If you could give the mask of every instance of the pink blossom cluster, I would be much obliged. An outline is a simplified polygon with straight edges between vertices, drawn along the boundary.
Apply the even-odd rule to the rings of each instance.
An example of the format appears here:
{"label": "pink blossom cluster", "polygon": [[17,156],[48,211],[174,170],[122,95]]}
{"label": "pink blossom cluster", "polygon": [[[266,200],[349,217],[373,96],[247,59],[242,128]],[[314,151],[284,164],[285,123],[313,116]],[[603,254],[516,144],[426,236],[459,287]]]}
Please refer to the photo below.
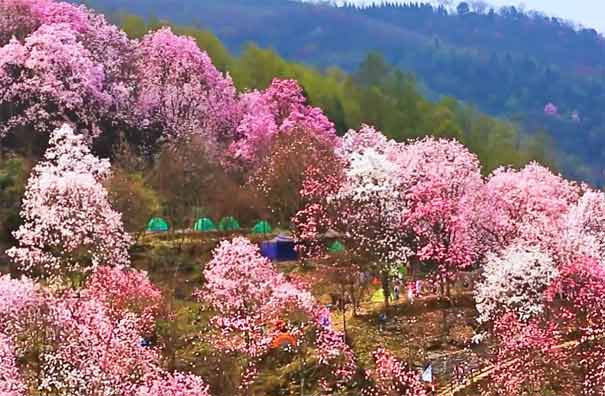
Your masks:
{"label": "pink blossom cluster", "polygon": [[239,108],[235,88],[229,76],[225,77],[214,67],[208,55],[200,49],[192,38],[176,36],[168,27],[145,35],[137,45],[134,56],[135,81],[134,85],[135,117],[137,123],[146,128],[161,130],[164,138],[170,140],[198,135],[214,144],[230,136],[237,126]]}
{"label": "pink blossom cluster", "polygon": [[[237,351],[253,360],[266,355],[269,351],[273,339],[285,328],[287,319],[292,316],[300,318],[300,314],[306,317],[306,325],[316,329],[316,346],[320,365],[326,367],[328,375],[321,380],[323,390],[339,388],[346,385],[352,378],[356,370],[356,365],[352,350],[344,343],[343,335],[335,331],[329,322],[320,319],[327,314],[325,309],[319,306],[311,294],[276,271],[268,260],[260,255],[258,247],[241,236],[230,241],[223,241],[214,252],[213,258],[204,269],[205,286],[197,294],[198,299],[212,308],[214,315],[211,321],[219,333],[214,339],[215,345],[225,351]],[[301,332],[295,328],[289,329],[296,334]]]}
{"label": "pink blossom cluster", "polygon": [[22,396],[26,395],[26,387],[23,379],[17,368],[16,359],[11,339],[7,336],[1,333],[0,334],[0,394],[7,396]]}
{"label": "pink blossom cluster", "polygon": [[104,17],[90,12],[85,7],[57,1],[3,0],[0,4],[0,51],[0,86],[3,94],[0,98],[0,104],[10,109],[0,132],[0,137],[23,127],[30,127],[38,131],[47,132],[67,120],[78,124],[79,128],[90,136],[95,137],[102,133],[98,125],[102,120],[115,119],[119,116],[119,110],[125,107],[129,91],[128,67],[133,47],[132,42],[116,27],[107,23]]}
{"label": "pink blossom cluster", "polygon": [[[449,276],[478,260],[479,248],[468,213],[483,185],[478,159],[459,143],[450,140],[427,138],[405,144],[387,140],[381,133],[370,127],[364,125],[360,130],[348,132],[335,148],[342,161],[342,177],[333,179],[327,184],[316,174],[309,174],[303,186],[303,194],[307,199],[306,205],[294,218],[298,240],[305,245],[311,245],[310,241],[319,237],[321,231],[331,227],[348,237],[352,250],[373,261],[387,263],[405,262],[413,256],[420,260],[437,262],[439,272]],[[323,190],[317,186],[323,184],[331,187]]]}
{"label": "pink blossom cluster", "polygon": [[104,305],[110,318],[115,321],[125,320],[125,315],[136,314],[140,325],[140,333],[149,334],[153,332],[156,321],[162,313],[163,298],[159,290],[149,280],[146,273],[135,270],[129,267],[116,267],[102,266],[97,268],[87,281],[86,286],[82,291],[82,295],[94,301],[98,301]]}
{"label": "pink blossom cluster", "polygon": [[[605,265],[592,258],[575,258],[561,266],[546,288],[542,286],[529,290],[535,302],[540,304],[540,315],[524,316],[503,305],[504,314],[495,320],[488,333],[495,342],[495,350],[492,358],[494,365],[491,385],[486,389],[487,394],[515,394],[528,389],[539,392],[554,388],[563,395],[602,395],[605,383],[605,302]],[[526,299],[523,288],[518,291],[516,300]],[[523,273],[516,275],[516,282],[521,280]]]}
{"label": "pink blossom cluster", "polygon": [[301,86],[294,80],[274,80],[266,90],[238,94],[229,75],[224,75],[215,68],[206,52],[202,51],[192,38],[177,36],[167,27],[149,33],[140,40],[129,40],[126,34],[86,7],[53,0],[1,0],[0,5],[0,92],[0,106],[7,111],[3,116],[0,136],[28,131],[48,132],[67,120],[76,125],[80,132],[92,139],[100,136],[108,126],[118,125],[129,129],[131,134],[147,145],[199,138],[206,143],[208,154],[216,160],[240,167],[247,173],[261,159],[278,135],[300,130],[320,136],[336,144],[335,128],[320,109],[307,104]]}
{"label": "pink blossom cluster", "polygon": [[363,396],[423,396],[427,394],[424,387],[419,378],[418,373],[411,369],[401,362],[389,351],[383,348],[379,348],[372,353],[375,364],[375,368],[368,371],[368,377],[374,381],[374,386],[363,389]]}
{"label": "pink blossom cluster", "polygon": [[260,255],[259,248],[241,236],[231,241],[224,241],[215,249],[212,260],[205,266],[204,273],[205,283],[204,288],[197,292],[198,298],[209,305],[216,314],[212,321],[221,331],[220,343],[222,348],[236,350],[252,357],[257,357],[266,353],[275,334],[271,329],[274,322],[286,316],[289,311],[294,310],[308,311],[314,307],[314,300],[309,293],[298,288],[276,271],[268,260]]}
{"label": "pink blossom cluster", "polygon": [[[146,347],[141,341],[148,329],[150,315],[139,315],[145,296],[159,296],[159,291],[152,286],[143,274],[133,276],[143,283],[139,285],[123,281],[121,276],[108,277],[107,272],[117,270],[109,268],[99,268],[99,276],[93,275],[90,282],[80,291],[47,289],[26,278],[19,280],[11,279],[7,276],[0,278],[0,315],[3,319],[0,328],[0,389],[3,395],[26,395],[26,389],[34,387],[42,392],[60,395],[82,395],[115,394],[135,396],[152,395],[180,396],[189,395],[208,396],[208,388],[201,379],[187,374],[167,372],[162,368],[158,347]],[[117,304],[125,301],[140,301],[136,304]],[[36,370],[36,376],[23,375]]]}
{"label": "pink blossom cluster", "polygon": [[264,91],[254,91],[244,94],[241,99],[243,110],[243,116],[237,129],[238,137],[232,144],[230,148],[230,154],[236,161],[246,166],[252,166],[261,158],[278,134],[291,132],[299,129],[332,141],[336,138],[334,126],[327,118],[320,109],[307,105],[300,85],[294,80],[282,80],[274,79],[270,86]]}

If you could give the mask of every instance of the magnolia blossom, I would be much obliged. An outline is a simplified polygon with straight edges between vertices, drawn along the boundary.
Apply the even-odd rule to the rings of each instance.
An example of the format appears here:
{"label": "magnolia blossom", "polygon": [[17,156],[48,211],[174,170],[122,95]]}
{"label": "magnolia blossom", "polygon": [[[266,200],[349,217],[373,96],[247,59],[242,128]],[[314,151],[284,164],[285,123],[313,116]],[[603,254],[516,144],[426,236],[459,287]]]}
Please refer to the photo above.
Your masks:
{"label": "magnolia blossom", "polygon": [[520,170],[505,168],[499,168],[491,174],[484,187],[477,195],[473,213],[477,220],[473,222],[474,232],[480,240],[485,252],[497,252],[517,242],[538,245],[545,251],[555,255],[559,241],[565,227],[564,222],[565,217],[570,208],[579,198],[579,190],[576,185],[551,172],[546,168],[536,163],[532,163]]}
{"label": "magnolia blossom", "polygon": [[36,130],[45,132],[69,120],[77,124],[93,138],[101,134],[97,124],[110,110],[113,100],[105,88],[105,74],[103,66],[94,61],[90,52],[78,41],[76,33],[66,24],[42,25],[22,43],[15,39],[0,49],[0,90],[3,94],[0,98],[0,106],[9,110],[0,131],[0,137],[20,127],[32,127]]}
{"label": "magnolia blossom", "polygon": [[330,324],[326,325],[318,324],[316,332],[316,345],[319,365],[320,369],[326,370],[328,374],[323,377],[320,381],[320,386],[324,394],[332,394],[341,391],[347,387],[357,371],[357,367],[353,350],[345,343],[343,334],[334,330]]}
{"label": "magnolia blossom", "polygon": [[336,136],[334,126],[327,118],[320,109],[306,105],[301,86],[294,80],[284,80],[274,79],[269,87],[263,91],[253,91],[242,95],[241,100],[243,111],[242,119],[237,128],[237,137],[229,149],[230,156],[237,162],[246,167],[254,166],[257,161],[263,158],[275,138],[280,134],[298,130],[304,130],[310,133],[316,134],[325,139],[334,140]]}
{"label": "magnolia blossom", "polygon": [[197,293],[198,298],[211,306],[216,313],[212,321],[222,333],[216,341],[222,348],[239,351],[253,357],[265,354],[274,335],[266,330],[271,330],[270,324],[292,310],[312,311],[315,303],[311,294],[300,289],[290,282],[286,281],[282,275],[276,272],[271,263],[265,258],[261,256],[258,247],[251,244],[246,238],[236,238],[232,241],[223,241],[214,252],[213,258],[204,269],[205,287]]}
{"label": "magnolia blossom", "polygon": [[51,334],[48,347],[40,354],[41,366],[40,388],[48,392],[58,390],[60,395],[128,394],[132,386],[137,383],[139,375],[154,368],[159,358],[156,350],[141,346],[138,320],[135,315],[129,315],[117,322],[111,318],[102,303],[67,295],[61,298],[49,301],[48,324],[45,330]]}
{"label": "magnolia blossom", "polygon": [[562,235],[559,235],[560,240],[558,248],[560,257],[562,261],[571,261],[575,258],[584,256],[596,258],[601,262],[605,260],[605,194],[599,191],[588,190],[582,196],[569,210],[564,217]]}
{"label": "magnolia blossom", "polygon": [[139,387],[134,396],[210,396],[209,387],[201,378],[191,375],[176,372],[173,374],[165,372],[159,372],[148,376],[145,380],[145,384]]}
{"label": "magnolia blossom", "polygon": [[148,34],[139,42],[135,52],[135,117],[137,124],[152,131],[157,130],[168,140],[187,139],[193,134],[201,136],[209,142],[210,147],[234,132],[239,120],[239,113],[235,88],[229,76],[223,76],[214,66],[208,55],[200,49],[192,38],[177,36],[167,27]]}
{"label": "magnolia blossom", "polygon": [[211,321],[218,333],[213,339],[215,346],[229,352],[239,352],[250,359],[251,365],[244,375],[245,386],[249,384],[257,370],[254,364],[255,359],[266,355],[274,339],[284,330],[285,321],[291,314],[303,322],[292,330],[298,334],[303,334],[307,328],[315,330],[316,335],[314,343],[322,373],[319,384],[325,392],[331,392],[342,388],[350,382],[356,370],[356,365],[352,350],[345,344],[342,334],[334,330],[329,322],[325,320],[325,308],[319,306],[311,294],[276,271],[268,260],[260,256],[258,248],[244,238],[238,237],[231,241],[223,241],[214,252],[213,258],[204,269],[205,287],[197,293],[198,298],[209,305],[215,313]]}
{"label": "magnolia blossom", "polygon": [[551,102],[550,102],[546,104],[544,108],[544,114],[548,115],[549,116],[553,116],[558,114],[558,109],[556,105]]}
{"label": "magnolia blossom", "polygon": [[[378,262],[391,263],[403,260],[410,254],[404,240],[405,236],[401,231],[402,216],[406,208],[405,198],[401,188],[398,165],[387,152],[387,146],[393,145],[393,151],[396,144],[367,136],[380,133],[373,130],[364,129],[359,133],[351,131],[345,135],[340,152],[346,165],[344,172],[344,179],[339,190],[326,200],[336,206],[338,225],[347,233],[359,253],[373,258]],[[361,147],[353,148],[352,142],[362,142]],[[378,146],[367,146],[367,142],[378,142]],[[358,135],[366,136],[359,139]]]}
{"label": "magnolia blossom", "polygon": [[405,192],[406,206],[404,221],[406,232],[410,234],[414,244],[415,255],[420,259],[437,263],[441,274],[450,277],[451,273],[469,266],[477,259],[478,242],[472,229],[473,217],[468,215],[473,209],[473,197],[482,186],[479,159],[457,141],[429,137],[407,145],[403,154],[397,157],[402,187]]}
{"label": "magnolia blossom", "polygon": [[484,279],[477,287],[475,291],[475,297],[479,314],[479,321],[485,323],[494,319],[503,311],[514,311],[522,321],[542,314],[544,307],[544,294],[550,283],[558,274],[554,261],[548,255],[533,247],[528,248],[519,245],[515,245],[507,249],[500,254],[491,254],[482,270]]}
{"label": "magnolia blossom", "polygon": [[570,386],[569,371],[564,349],[557,347],[561,340],[557,335],[557,330],[554,324],[541,325],[540,321],[521,321],[512,313],[507,313],[496,321],[494,331],[496,335],[496,348],[493,371],[488,382],[486,395],[514,395],[527,393],[532,394],[538,394],[546,389],[562,389],[561,395],[575,395],[578,393],[566,391]]}
{"label": "magnolia blossom", "polygon": [[92,155],[82,135],[75,135],[73,129],[66,125],[53,133],[43,160],[35,167],[28,182],[21,214],[25,222],[14,234],[19,243],[19,247],[11,249],[7,252],[22,269],[48,275],[66,274],[83,271],[101,264],[117,265],[129,265],[128,249],[131,242],[130,238],[124,230],[120,215],[111,208],[106,191],[102,184],[110,172],[109,161],[99,159]]}
{"label": "magnolia blossom", "polygon": [[161,311],[163,300],[160,290],[153,285],[148,278],[146,273],[127,267],[115,267],[103,266],[96,269],[86,283],[85,287],[82,291],[82,295],[94,301],[102,302],[107,308],[108,315],[115,321],[125,320],[128,315],[136,314],[141,325],[141,333],[151,333],[154,329],[155,322]]}
{"label": "magnolia blossom", "polygon": [[12,346],[12,342],[9,337],[0,332],[0,394],[4,396],[26,396],[26,386],[17,368],[15,353]]}
{"label": "magnolia blossom", "polygon": [[126,61],[132,45],[125,33],[115,26],[108,23],[103,15],[96,14],[83,5],[76,5],[65,2],[50,0],[0,0],[0,45],[4,45],[13,37],[22,40],[43,25],[60,24],[67,24],[72,31],[76,33],[78,39],[93,55],[96,61],[102,64],[109,75],[117,77],[122,71],[122,63]]}
{"label": "magnolia blossom", "polygon": [[8,275],[0,276],[0,316],[4,319],[0,324],[0,332],[12,333],[19,331],[17,329],[6,327],[7,326],[15,324],[22,315],[29,313],[39,305],[42,297],[40,287],[33,281],[27,278],[18,279],[13,279]]}
{"label": "magnolia blossom", "polygon": [[[208,388],[200,378],[176,372],[171,374],[161,367],[161,356],[158,348],[144,346],[140,341],[145,335],[149,318],[144,309],[135,309],[138,303],[149,296],[142,277],[143,285],[128,285],[123,279],[126,275],[112,275],[119,280],[112,285],[105,281],[105,286],[115,288],[107,291],[95,290],[101,281],[117,270],[107,268],[107,271],[98,271],[84,291],[54,290],[48,289],[26,278],[18,280],[0,276],[0,315],[3,319],[0,325],[0,394],[13,396],[26,395],[25,390],[35,386],[40,392],[56,395],[106,395],[139,396],[155,394],[180,396],[189,395],[207,395]],[[38,374],[34,377],[23,375],[35,369]],[[17,357],[27,357],[16,362]]]}
{"label": "magnolia blossom", "polygon": [[602,262],[598,262],[593,258],[583,257],[569,262],[560,269],[560,274],[552,283],[548,292],[549,301],[552,305],[552,322],[561,323],[564,330],[573,334],[577,342],[567,352],[571,361],[579,363],[580,369],[582,395],[602,395],[605,389],[605,267]]}
{"label": "magnolia blossom", "polygon": [[371,126],[363,124],[359,130],[349,130],[341,140],[340,144],[336,149],[336,153],[344,159],[348,158],[355,153],[360,153],[367,149],[373,149],[383,154],[397,146],[395,142],[386,138],[386,136]]}
{"label": "magnolia blossom", "polygon": [[369,378],[373,380],[374,384],[372,387],[364,389],[362,393],[365,396],[423,396],[427,394],[417,372],[407,367],[393,356],[392,353],[383,348],[379,348],[372,353],[375,363],[375,369],[369,370],[368,374]]}

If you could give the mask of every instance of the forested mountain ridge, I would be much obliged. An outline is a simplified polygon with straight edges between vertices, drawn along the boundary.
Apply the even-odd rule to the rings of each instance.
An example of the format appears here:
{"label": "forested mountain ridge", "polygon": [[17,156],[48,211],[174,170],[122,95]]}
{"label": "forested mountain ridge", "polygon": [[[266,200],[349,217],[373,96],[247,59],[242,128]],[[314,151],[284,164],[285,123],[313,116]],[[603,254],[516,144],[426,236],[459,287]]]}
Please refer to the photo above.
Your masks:
{"label": "forested mountain ridge", "polygon": [[[579,29],[563,21],[536,13],[525,13],[513,7],[498,10],[465,8],[464,2],[456,12],[425,4],[375,6],[366,8],[340,7],[277,0],[183,1],[175,2],[170,0],[150,1],[93,0],[88,3],[110,13],[126,11],[147,17],[157,17],[181,24],[190,24],[211,29],[233,52],[241,52],[248,42],[272,48],[285,58],[322,67],[337,66],[347,71],[354,71],[370,52],[376,51],[397,68],[414,73],[429,92],[457,97],[491,114],[522,122],[530,131],[547,130],[560,150],[559,163],[568,175],[601,183],[601,164],[605,158],[605,119],[600,111],[605,105],[605,44],[602,36],[592,29]],[[554,104],[556,112],[545,112],[545,105]]]}

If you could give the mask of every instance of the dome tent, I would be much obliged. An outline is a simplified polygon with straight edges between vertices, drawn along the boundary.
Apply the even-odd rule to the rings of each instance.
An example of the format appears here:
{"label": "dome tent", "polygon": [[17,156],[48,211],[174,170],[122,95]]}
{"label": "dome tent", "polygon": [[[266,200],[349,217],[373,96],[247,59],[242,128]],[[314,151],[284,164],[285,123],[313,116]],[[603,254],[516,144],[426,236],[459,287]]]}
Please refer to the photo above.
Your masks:
{"label": "dome tent", "polygon": [[210,218],[206,217],[202,218],[200,218],[194,223],[193,230],[199,232],[208,232],[214,231],[218,230],[214,222]]}
{"label": "dome tent", "polygon": [[238,221],[233,217],[231,216],[227,216],[229,217],[224,217],[220,220],[219,225],[219,230],[224,232],[229,231],[235,231],[240,229],[240,225]]}
{"label": "dome tent", "polygon": [[252,229],[252,233],[255,234],[267,234],[272,232],[272,227],[267,221],[263,220],[258,222],[257,222]]}
{"label": "dome tent", "polygon": [[148,222],[147,231],[150,232],[167,232],[169,229],[169,224],[163,218],[159,217],[154,217]]}
{"label": "dome tent", "polygon": [[335,254],[344,252],[346,250],[345,247],[340,241],[337,240],[328,246],[328,252],[332,254]]}

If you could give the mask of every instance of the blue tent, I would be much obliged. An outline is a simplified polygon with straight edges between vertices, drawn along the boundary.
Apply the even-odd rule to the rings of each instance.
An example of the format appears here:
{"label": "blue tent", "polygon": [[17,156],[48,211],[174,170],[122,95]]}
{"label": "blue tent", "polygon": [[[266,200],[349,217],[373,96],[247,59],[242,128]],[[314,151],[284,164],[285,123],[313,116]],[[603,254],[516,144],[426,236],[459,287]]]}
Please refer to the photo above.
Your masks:
{"label": "blue tent", "polygon": [[298,259],[298,255],[295,249],[295,242],[291,237],[284,235],[279,235],[272,240],[261,242],[260,248],[261,255],[273,261],[292,261]]}

